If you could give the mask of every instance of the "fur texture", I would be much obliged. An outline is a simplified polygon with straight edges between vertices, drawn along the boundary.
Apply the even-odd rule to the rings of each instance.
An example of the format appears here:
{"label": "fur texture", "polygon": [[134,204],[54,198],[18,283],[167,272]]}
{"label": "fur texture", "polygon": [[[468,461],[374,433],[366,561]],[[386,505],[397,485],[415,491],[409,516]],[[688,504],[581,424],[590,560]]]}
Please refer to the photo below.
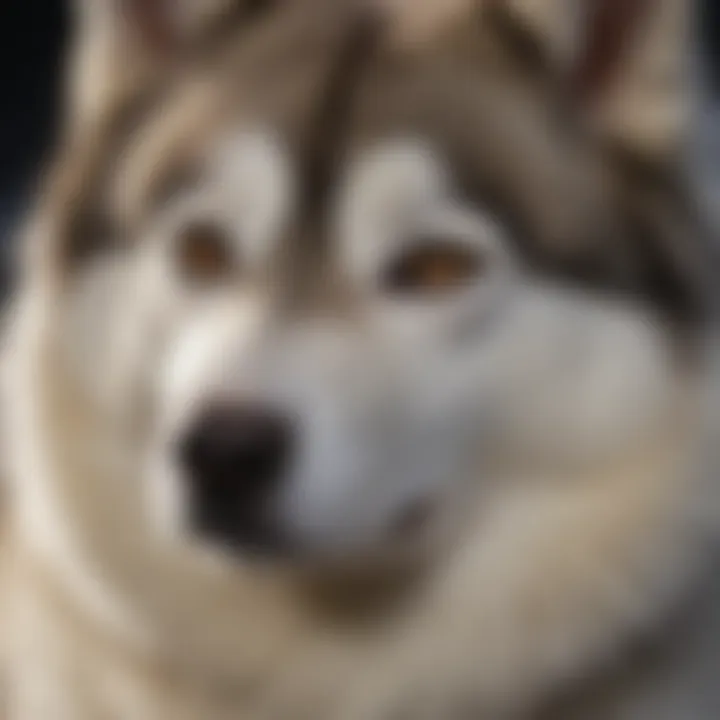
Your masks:
{"label": "fur texture", "polygon": [[[606,698],[620,694],[612,672],[640,641],[660,633],[709,572],[718,524],[714,426],[717,361],[707,279],[712,274],[683,193],[664,166],[613,152],[579,121],[561,115],[553,87],[553,61],[543,66],[492,13],[473,4],[417,41],[363,27],[356,2],[307,0],[241,12],[223,29],[190,18],[179,36],[185,60],[120,67],[95,22],[112,34],[127,33],[143,52],[159,52],[131,17],[87,20],[115,79],[97,96],[97,79],[81,76],[65,148],[28,232],[26,265],[8,336],[6,399],[11,508],[7,552],[8,720],[91,720],[107,716],[142,720],[474,718],[533,717],[590,678]],[[289,410],[302,432],[299,451],[271,502],[269,516],[293,552],[266,560],[198,533],[191,520],[195,506],[173,448],[207,404],[219,397],[228,403],[255,397]],[[442,294],[392,294],[385,279],[428,238],[479,260],[461,288]],[[209,286],[193,284],[180,270],[179,238],[208,220],[224,241],[223,273]],[[402,520],[429,506],[416,533]]]}

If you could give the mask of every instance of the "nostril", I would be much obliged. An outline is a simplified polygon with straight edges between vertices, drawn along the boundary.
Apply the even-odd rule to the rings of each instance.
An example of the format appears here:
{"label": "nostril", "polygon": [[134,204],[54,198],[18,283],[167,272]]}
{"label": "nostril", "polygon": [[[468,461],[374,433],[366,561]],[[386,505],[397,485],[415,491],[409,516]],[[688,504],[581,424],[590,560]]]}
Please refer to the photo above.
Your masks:
{"label": "nostril", "polygon": [[249,415],[238,428],[235,451],[230,453],[232,457],[231,462],[237,467],[241,468],[245,477],[268,480],[272,480],[278,477],[284,468],[290,451],[291,439],[291,431],[288,422],[276,415],[264,414]]}
{"label": "nostril", "polygon": [[208,486],[233,485],[238,495],[266,491],[278,480],[284,469],[291,451],[293,431],[290,422],[285,416],[262,406],[237,405],[212,408],[199,418],[182,441],[180,447],[180,462],[188,473],[191,481]]}

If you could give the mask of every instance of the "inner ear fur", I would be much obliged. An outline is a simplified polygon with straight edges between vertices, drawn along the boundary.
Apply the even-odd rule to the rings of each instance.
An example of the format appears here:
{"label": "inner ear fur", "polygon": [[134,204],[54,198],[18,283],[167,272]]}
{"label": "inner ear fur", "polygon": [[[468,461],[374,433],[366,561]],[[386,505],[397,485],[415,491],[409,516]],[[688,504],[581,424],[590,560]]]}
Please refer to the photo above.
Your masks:
{"label": "inner ear fur", "polygon": [[[627,141],[643,142],[638,133],[641,121],[662,111],[664,121],[646,129],[654,140],[664,128],[667,141],[674,129],[666,109],[678,99],[680,87],[672,82],[659,83],[660,76],[669,74],[681,55],[682,28],[680,6],[685,0],[631,0],[454,0],[446,4],[441,0],[421,0],[418,4],[436,6],[432,25],[424,30],[424,40],[443,39],[463,47],[482,46],[483,62],[497,62],[502,71],[509,72],[572,116],[612,139]],[[654,103],[651,113],[632,99],[638,94]],[[404,7],[410,13],[408,0],[375,0]],[[618,113],[618,98],[623,98],[628,112]]]}

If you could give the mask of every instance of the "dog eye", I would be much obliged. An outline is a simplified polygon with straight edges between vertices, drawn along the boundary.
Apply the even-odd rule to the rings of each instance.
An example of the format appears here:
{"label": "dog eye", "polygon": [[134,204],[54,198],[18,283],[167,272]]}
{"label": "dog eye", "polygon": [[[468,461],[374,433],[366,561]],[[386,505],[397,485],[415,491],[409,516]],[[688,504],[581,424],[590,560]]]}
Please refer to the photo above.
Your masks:
{"label": "dog eye", "polygon": [[187,225],[180,231],[177,244],[177,263],[180,271],[185,278],[194,282],[205,284],[216,281],[228,275],[233,268],[234,262],[231,241],[224,229],[211,221],[197,221]]}
{"label": "dog eye", "polygon": [[395,259],[385,270],[382,280],[382,285],[386,290],[395,294],[425,293],[438,294],[450,292],[468,284],[481,275],[485,267],[485,259],[477,250],[458,243],[453,243],[440,239],[427,239]]}

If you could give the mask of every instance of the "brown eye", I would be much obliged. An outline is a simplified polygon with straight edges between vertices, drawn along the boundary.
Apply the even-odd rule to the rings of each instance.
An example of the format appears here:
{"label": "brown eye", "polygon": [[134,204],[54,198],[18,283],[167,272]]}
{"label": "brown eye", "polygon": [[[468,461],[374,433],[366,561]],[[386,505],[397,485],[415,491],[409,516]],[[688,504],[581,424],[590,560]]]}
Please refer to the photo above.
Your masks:
{"label": "brown eye", "polygon": [[210,221],[199,221],[188,225],[182,229],[178,238],[177,260],[179,268],[184,277],[194,282],[209,283],[217,281],[230,273],[233,267],[234,261],[230,239],[222,227]]}
{"label": "brown eye", "polygon": [[417,245],[393,261],[387,269],[383,278],[384,289],[397,294],[404,293],[447,293],[468,284],[482,273],[485,265],[483,256],[475,249],[456,243],[451,243],[439,240],[430,240]]}

